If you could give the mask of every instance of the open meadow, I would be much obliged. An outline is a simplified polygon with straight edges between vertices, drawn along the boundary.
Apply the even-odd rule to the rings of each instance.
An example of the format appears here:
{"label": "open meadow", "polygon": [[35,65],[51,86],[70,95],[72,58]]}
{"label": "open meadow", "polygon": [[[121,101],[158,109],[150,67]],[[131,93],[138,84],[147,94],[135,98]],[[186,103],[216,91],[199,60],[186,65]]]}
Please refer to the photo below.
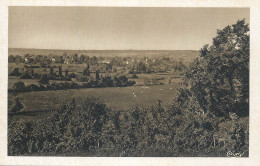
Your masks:
{"label": "open meadow", "polygon": [[58,107],[62,103],[69,103],[72,98],[77,98],[98,97],[102,99],[107,106],[113,110],[126,110],[130,107],[139,105],[148,106],[152,105],[156,103],[158,99],[162,101],[162,104],[169,104],[176,95],[177,91],[176,85],[158,85],[154,86],[145,86],[123,87],[92,88],[86,89],[71,89],[67,90],[47,91],[29,92],[14,94],[9,94],[8,101],[9,109],[12,104],[15,97],[19,97],[23,98],[21,102],[23,103],[25,107],[22,111],[41,111],[54,109]]}

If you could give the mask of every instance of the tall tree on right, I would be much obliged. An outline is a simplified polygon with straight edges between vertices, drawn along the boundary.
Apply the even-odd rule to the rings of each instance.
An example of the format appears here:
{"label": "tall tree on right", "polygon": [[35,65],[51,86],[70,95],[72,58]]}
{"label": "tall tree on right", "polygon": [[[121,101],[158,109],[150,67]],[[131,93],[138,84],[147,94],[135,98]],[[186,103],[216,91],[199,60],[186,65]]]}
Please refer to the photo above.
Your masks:
{"label": "tall tree on right", "polygon": [[187,88],[189,89],[189,99],[195,101],[200,106],[200,110],[204,113],[211,112],[218,116],[224,116],[229,117],[230,113],[240,116],[248,116],[249,112],[249,36],[249,25],[243,20],[238,20],[236,24],[228,26],[221,30],[217,30],[217,36],[213,38],[213,45],[205,45],[200,51],[200,57],[196,59],[190,66],[186,73]]}

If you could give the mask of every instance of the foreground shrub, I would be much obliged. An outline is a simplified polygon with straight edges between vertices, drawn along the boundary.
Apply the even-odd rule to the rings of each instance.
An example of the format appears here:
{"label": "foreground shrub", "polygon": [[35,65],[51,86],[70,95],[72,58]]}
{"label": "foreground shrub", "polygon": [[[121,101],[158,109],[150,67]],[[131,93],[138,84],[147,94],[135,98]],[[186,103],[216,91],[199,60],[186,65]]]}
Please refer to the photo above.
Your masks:
{"label": "foreground shrub", "polygon": [[25,121],[14,117],[9,119],[8,134],[8,155],[41,155],[94,156],[98,155],[103,156],[226,156],[228,152],[238,153],[242,156],[248,156],[248,119],[243,119],[231,120],[219,118],[212,114],[203,115],[195,114],[189,110],[178,111],[179,107],[177,104],[169,107],[162,107],[160,100],[154,105],[150,107],[133,107],[127,111],[110,111],[100,99],[91,98],[85,99],[74,99],[69,103],[64,103],[46,118],[41,120],[33,121]]}
{"label": "foreground shrub", "polygon": [[54,113],[44,120],[35,122],[27,122],[12,120],[9,125],[8,140],[9,140],[8,145],[9,149],[8,151],[9,155],[15,155],[41,153],[70,154],[74,154],[78,152],[86,151],[94,147],[102,146],[102,144],[100,136],[103,125],[107,120],[107,113],[108,111],[104,104],[97,99],[93,98],[94,99],[76,100],[75,99],[69,104],[64,104]]}

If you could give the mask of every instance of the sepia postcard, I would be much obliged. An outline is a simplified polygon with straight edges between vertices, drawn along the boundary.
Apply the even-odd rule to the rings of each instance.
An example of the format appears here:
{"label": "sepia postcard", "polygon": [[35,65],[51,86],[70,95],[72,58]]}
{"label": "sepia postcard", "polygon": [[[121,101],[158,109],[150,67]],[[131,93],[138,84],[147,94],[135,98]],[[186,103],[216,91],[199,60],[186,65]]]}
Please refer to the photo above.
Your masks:
{"label": "sepia postcard", "polygon": [[226,2],[221,5],[216,1],[203,3],[202,1],[166,2],[161,5],[159,1],[111,2],[98,3],[87,1],[74,2],[70,1],[29,2],[5,1],[2,8],[1,27],[2,43],[1,67],[2,71],[1,102],[1,153],[0,164],[7,165],[145,165],[259,165],[259,115],[257,108],[259,104],[258,96],[259,46],[259,21],[258,10],[260,6],[256,1]]}

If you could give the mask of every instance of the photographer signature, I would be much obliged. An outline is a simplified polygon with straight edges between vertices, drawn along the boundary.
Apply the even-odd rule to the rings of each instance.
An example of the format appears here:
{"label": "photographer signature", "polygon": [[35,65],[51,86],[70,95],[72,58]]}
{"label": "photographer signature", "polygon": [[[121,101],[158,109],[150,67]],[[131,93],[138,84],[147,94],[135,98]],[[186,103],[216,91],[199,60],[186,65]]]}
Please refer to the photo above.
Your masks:
{"label": "photographer signature", "polygon": [[231,151],[228,151],[227,153],[227,157],[242,157],[244,155],[244,151],[243,153],[237,152],[239,153],[235,153]]}

